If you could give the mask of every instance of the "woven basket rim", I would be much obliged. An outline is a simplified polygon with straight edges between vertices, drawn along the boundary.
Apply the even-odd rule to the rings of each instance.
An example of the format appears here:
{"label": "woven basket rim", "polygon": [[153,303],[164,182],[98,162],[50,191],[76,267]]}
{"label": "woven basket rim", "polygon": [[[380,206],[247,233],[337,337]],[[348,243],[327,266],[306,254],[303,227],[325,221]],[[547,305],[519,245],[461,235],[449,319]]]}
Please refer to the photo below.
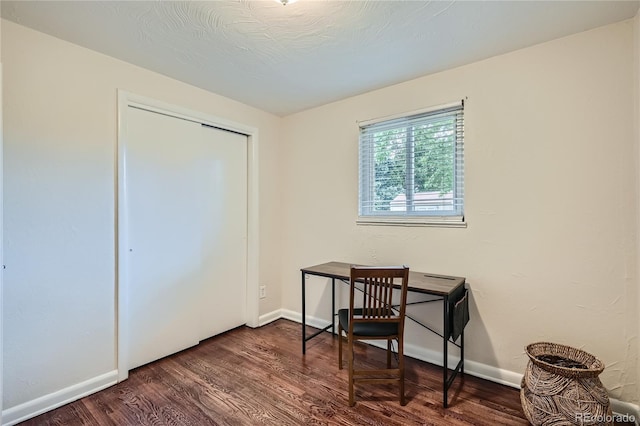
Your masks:
{"label": "woven basket rim", "polygon": [[[537,342],[529,344],[525,347],[525,351],[533,363],[546,370],[568,377],[594,377],[599,375],[605,368],[603,362],[593,355],[583,350],[569,346],[561,344],[549,342]],[[545,362],[537,357],[541,355],[546,355],[561,356],[567,359],[582,363],[587,368],[574,368],[561,366]]]}

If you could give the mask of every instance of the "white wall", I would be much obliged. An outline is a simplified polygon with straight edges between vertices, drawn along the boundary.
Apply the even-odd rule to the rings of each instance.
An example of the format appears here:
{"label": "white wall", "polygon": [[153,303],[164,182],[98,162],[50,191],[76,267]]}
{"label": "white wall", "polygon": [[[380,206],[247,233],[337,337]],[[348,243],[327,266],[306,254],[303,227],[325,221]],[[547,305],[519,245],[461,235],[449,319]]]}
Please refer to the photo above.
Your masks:
{"label": "white wall", "polygon": [[260,312],[269,312],[280,307],[280,255],[278,234],[279,162],[280,118],[264,112],[9,22],[4,20],[2,27],[2,61],[4,65],[5,216],[4,239],[6,254],[4,321],[4,387],[11,390],[4,393],[4,411],[26,406],[26,411],[36,398],[62,394],[72,386],[102,379],[116,368],[115,299],[115,184],[117,127],[116,89],[121,88],[130,92],[230,120],[259,129],[260,263],[259,282],[269,284],[269,297],[261,301]]}
{"label": "white wall", "polygon": [[[284,118],[284,184],[283,309],[300,312],[300,268],[331,260],[372,264],[407,264],[415,270],[466,276],[472,293],[472,319],[467,332],[467,359],[488,367],[522,374],[527,361],[523,347],[530,342],[549,340],[582,348],[604,360],[606,369],[601,378],[615,399],[638,402],[638,316],[636,232],[638,227],[636,143],[634,139],[633,21],[626,21],[375,91]],[[465,116],[466,229],[411,227],[357,226],[358,166],[358,121],[404,112],[458,100],[467,97]],[[318,287],[309,293],[310,315],[328,318],[328,309],[314,299],[329,298],[323,280],[313,278]],[[407,343],[440,352],[440,342],[410,324]],[[439,314],[419,314],[439,322]]]}

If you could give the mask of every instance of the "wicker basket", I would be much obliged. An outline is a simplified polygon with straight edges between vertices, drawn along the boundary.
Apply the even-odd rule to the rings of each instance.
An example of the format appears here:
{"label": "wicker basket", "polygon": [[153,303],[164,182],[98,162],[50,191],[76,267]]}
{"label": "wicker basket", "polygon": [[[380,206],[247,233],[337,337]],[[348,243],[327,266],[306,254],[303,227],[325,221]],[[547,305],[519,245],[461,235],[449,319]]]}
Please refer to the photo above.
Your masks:
{"label": "wicker basket", "polygon": [[530,359],[522,381],[520,394],[522,406],[526,417],[534,426],[543,425],[613,425],[608,393],[597,376],[604,370],[604,364],[594,356],[578,349],[554,343],[541,342],[528,345],[525,349]]}

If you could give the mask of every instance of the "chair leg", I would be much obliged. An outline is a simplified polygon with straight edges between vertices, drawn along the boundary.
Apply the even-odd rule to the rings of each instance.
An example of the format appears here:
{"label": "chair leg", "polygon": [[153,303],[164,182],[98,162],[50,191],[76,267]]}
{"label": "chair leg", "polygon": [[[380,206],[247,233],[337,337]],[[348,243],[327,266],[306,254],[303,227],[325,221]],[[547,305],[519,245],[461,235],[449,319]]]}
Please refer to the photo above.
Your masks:
{"label": "chair leg", "polygon": [[348,336],[348,358],[349,380],[349,406],[353,407],[355,405],[354,388],[354,359],[353,344],[353,340],[351,336]]}
{"label": "chair leg", "polygon": [[391,355],[392,343],[392,339],[388,339],[387,342],[387,368],[390,369],[391,367]]}
{"label": "chair leg", "polygon": [[343,370],[342,357],[342,339],[343,341],[342,332],[342,327],[339,321],[338,326],[338,335],[339,343],[338,341],[339,349],[339,370]]}
{"label": "chair leg", "polygon": [[403,350],[403,337],[399,335],[398,342],[398,353],[399,375],[400,375],[399,380],[400,403],[403,407],[406,404],[405,397],[404,381],[405,377],[405,368]]}

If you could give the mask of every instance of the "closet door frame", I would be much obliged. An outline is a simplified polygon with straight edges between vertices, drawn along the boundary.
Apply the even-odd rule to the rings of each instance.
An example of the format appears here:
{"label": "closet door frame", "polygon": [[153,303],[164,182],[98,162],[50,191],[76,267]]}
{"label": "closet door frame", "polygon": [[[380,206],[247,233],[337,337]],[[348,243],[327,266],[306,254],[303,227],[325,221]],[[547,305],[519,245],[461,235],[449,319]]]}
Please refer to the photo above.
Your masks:
{"label": "closet door frame", "polygon": [[116,191],[116,221],[115,225],[116,243],[116,328],[117,351],[115,355],[119,382],[127,379],[129,370],[128,352],[128,290],[129,280],[125,273],[128,269],[126,249],[129,245],[128,237],[129,233],[126,211],[126,150],[129,107],[134,107],[191,121],[242,134],[247,136],[247,185],[247,275],[246,303],[247,327],[259,327],[259,296],[258,273],[259,258],[258,169],[258,129],[253,127],[227,120],[223,118],[173,105],[118,89],[118,125]]}

